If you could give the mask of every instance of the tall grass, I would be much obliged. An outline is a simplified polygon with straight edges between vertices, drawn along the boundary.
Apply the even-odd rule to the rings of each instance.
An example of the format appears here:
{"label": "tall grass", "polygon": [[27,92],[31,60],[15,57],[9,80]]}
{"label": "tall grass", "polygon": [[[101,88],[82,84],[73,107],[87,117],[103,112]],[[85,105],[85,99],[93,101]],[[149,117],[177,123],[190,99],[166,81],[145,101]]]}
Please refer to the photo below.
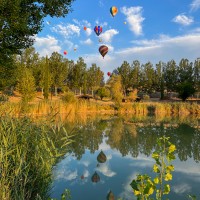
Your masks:
{"label": "tall grass", "polygon": [[0,119],[0,193],[0,200],[13,200],[46,199],[48,198],[48,191],[51,180],[51,174],[52,166],[56,163],[57,159],[66,153],[63,147],[67,146],[71,141],[70,137],[62,126],[51,126],[47,123],[36,124],[27,117],[15,119],[6,115]]}

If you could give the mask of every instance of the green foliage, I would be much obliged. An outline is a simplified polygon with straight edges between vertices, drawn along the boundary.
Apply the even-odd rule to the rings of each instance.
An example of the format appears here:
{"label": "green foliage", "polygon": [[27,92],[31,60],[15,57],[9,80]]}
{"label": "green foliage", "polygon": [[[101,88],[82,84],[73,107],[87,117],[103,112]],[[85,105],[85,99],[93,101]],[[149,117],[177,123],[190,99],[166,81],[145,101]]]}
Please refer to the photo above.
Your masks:
{"label": "green foliage", "polygon": [[32,100],[34,98],[35,94],[35,89],[36,91],[35,85],[35,81],[33,76],[31,70],[24,67],[22,67],[19,71],[19,78],[18,80],[17,89],[22,96],[22,101],[24,102],[28,102]]}
{"label": "green foliage", "polygon": [[179,97],[184,101],[189,97],[195,93],[195,89],[192,83],[190,82],[182,82],[184,83],[180,83],[177,87],[177,92],[179,93]]}
{"label": "green foliage", "polygon": [[3,101],[8,101],[9,98],[8,95],[2,94],[0,94],[0,102],[2,101],[5,102]]}
{"label": "green foliage", "polygon": [[63,17],[67,15],[70,10],[70,7],[73,0],[59,1],[40,0],[36,1],[32,0],[14,0],[16,1],[8,0],[1,0],[0,7],[0,30],[1,28],[0,35],[0,65],[8,59],[11,54],[20,54],[22,49],[25,49],[33,44],[34,40],[33,36],[42,30],[43,24],[43,18],[49,15],[52,17]]}
{"label": "green foliage", "polygon": [[104,87],[99,87],[101,88],[97,89],[96,93],[101,99],[101,100],[105,97],[109,97],[110,96],[110,92],[108,88]]}
{"label": "green foliage", "polygon": [[65,95],[62,95],[62,100],[65,102],[70,103],[74,103],[78,100],[77,99],[74,94],[73,92],[69,91],[63,94]]}
{"label": "green foliage", "polygon": [[174,171],[174,166],[170,164],[175,158],[174,152],[176,149],[175,145],[170,142],[169,141],[169,137],[162,137],[157,140],[157,146],[155,151],[153,152],[152,157],[156,162],[153,166],[153,171],[156,175],[154,179],[147,175],[137,175],[137,179],[132,181],[131,185],[133,189],[134,193],[138,200],[148,200],[153,199],[149,197],[155,192],[156,194],[156,200],[162,200],[163,195],[165,195],[169,194],[170,190],[170,185],[164,182],[167,182],[171,180],[172,180],[172,171]]}
{"label": "green foliage", "polygon": [[145,100],[149,100],[150,98],[150,96],[146,94],[144,95],[143,96],[144,101]]}
{"label": "green foliage", "polygon": [[32,199],[48,199],[48,191],[51,181],[52,168],[55,164],[59,157],[63,156],[66,152],[66,146],[72,141],[70,136],[67,133],[63,126],[53,125],[52,122],[41,122],[41,124],[36,124],[26,117],[18,119],[14,119],[8,116],[0,119],[0,164],[1,174],[0,185],[4,187],[0,187],[0,199],[4,199],[8,200],[15,199],[25,200]]}
{"label": "green foliage", "polygon": [[108,84],[110,85],[111,95],[114,101],[116,106],[120,106],[122,101],[123,96],[122,92],[121,77],[120,75],[113,75],[110,80]]}

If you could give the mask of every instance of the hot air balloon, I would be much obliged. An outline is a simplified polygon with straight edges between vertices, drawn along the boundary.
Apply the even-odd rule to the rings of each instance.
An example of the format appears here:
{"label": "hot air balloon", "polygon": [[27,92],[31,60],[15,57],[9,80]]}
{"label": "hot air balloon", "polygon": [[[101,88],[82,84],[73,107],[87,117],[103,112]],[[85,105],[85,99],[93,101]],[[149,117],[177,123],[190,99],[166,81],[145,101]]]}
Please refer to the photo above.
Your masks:
{"label": "hot air balloon", "polygon": [[78,49],[74,48],[74,52],[75,51]]}
{"label": "hot air balloon", "polygon": [[81,179],[84,179],[84,175],[81,175]]}
{"label": "hot air balloon", "polygon": [[105,45],[103,45],[99,47],[99,51],[103,58],[105,58],[103,57],[107,54],[108,50],[108,47]]}
{"label": "hot air balloon", "polygon": [[110,191],[107,196],[107,200],[114,200],[114,195],[111,190]]}
{"label": "hot air balloon", "polygon": [[112,74],[109,72],[106,74],[109,76]]}
{"label": "hot air balloon", "polygon": [[113,6],[110,8],[110,12],[113,17],[117,14],[118,10],[119,9],[115,6]]}
{"label": "hot air balloon", "polygon": [[67,55],[67,51],[64,51],[64,55]]}
{"label": "hot air balloon", "polygon": [[102,150],[101,151],[97,157],[98,162],[101,163],[102,163],[106,162],[107,158],[105,154],[104,154]]}
{"label": "hot air balloon", "polygon": [[101,37],[99,40],[100,44],[102,41]]}
{"label": "hot air balloon", "polygon": [[92,177],[91,179],[93,183],[94,181],[96,183],[100,181],[100,177],[97,173],[96,170]]}
{"label": "hot air balloon", "polygon": [[102,27],[100,26],[96,26],[95,25],[94,30],[98,37],[100,35],[102,31]]}
{"label": "hot air balloon", "polygon": [[85,25],[84,28],[85,32],[87,29],[87,27]]}
{"label": "hot air balloon", "polygon": [[123,23],[126,24],[126,22]]}

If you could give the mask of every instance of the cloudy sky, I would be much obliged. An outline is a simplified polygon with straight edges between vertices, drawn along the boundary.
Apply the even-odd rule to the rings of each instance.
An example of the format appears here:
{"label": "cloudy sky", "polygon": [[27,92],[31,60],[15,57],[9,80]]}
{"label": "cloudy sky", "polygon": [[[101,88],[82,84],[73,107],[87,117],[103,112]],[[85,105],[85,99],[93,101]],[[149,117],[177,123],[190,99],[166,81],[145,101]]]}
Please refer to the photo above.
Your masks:
{"label": "cloudy sky", "polygon": [[[161,61],[166,62],[173,59],[177,62],[182,58],[187,58],[193,62],[196,58],[200,57],[200,0],[110,0],[76,0],[72,5],[73,11],[64,18],[54,18],[48,17],[44,19],[44,29],[36,36],[34,46],[41,56],[50,56],[52,52],[57,51],[70,60],[76,61],[79,57],[83,57],[89,68],[94,62],[106,73],[120,66],[125,59],[131,64],[134,60],[138,60],[142,63],[151,62],[155,64]],[[109,49],[108,53],[103,59],[98,50],[100,45],[107,45]],[[103,27],[103,32],[98,36],[94,33],[94,28],[97,24]],[[114,17],[110,14],[110,8],[115,5],[118,9],[118,14]],[[62,54],[67,50],[67,55]],[[87,30],[83,29],[87,26]]]}

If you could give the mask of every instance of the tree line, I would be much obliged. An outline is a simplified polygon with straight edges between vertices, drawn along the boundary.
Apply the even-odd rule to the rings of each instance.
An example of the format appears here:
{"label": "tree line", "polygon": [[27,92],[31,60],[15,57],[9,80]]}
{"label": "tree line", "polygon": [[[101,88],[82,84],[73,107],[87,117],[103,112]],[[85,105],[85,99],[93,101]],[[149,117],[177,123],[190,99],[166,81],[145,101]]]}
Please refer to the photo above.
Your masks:
{"label": "tree line", "polygon": [[[81,56],[79,57],[76,63],[72,60],[67,59],[57,52],[53,52],[50,57],[40,57],[33,47],[31,47],[24,50],[21,55],[13,55],[11,60],[9,62],[0,65],[0,90],[4,90],[7,88],[11,88],[14,86],[18,91],[22,93],[26,90],[30,91],[27,93],[34,93],[37,88],[44,92],[44,96],[47,100],[50,91],[54,91],[56,96],[58,88],[63,91],[68,91],[70,90],[76,93],[89,93],[93,95],[95,90],[100,93],[98,95],[103,97],[107,95],[101,93],[109,89],[112,95],[117,92],[119,92],[114,96],[118,96],[121,92],[121,97],[130,95],[130,91],[134,89],[145,94],[149,94],[156,91],[161,93],[161,97],[163,99],[164,91],[173,92],[177,91],[178,92],[182,91],[191,94],[200,91],[200,60],[196,59],[194,63],[191,62],[187,59],[182,58],[178,64],[173,60],[164,63],[161,61],[154,66],[150,61],[142,65],[138,60],[134,60],[131,64],[125,61],[120,66],[113,70],[107,82],[104,81],[104,74],[100,67],[95,64],[95,63],[88,67]],[[99,92],[99,88],[102,90]]]}

